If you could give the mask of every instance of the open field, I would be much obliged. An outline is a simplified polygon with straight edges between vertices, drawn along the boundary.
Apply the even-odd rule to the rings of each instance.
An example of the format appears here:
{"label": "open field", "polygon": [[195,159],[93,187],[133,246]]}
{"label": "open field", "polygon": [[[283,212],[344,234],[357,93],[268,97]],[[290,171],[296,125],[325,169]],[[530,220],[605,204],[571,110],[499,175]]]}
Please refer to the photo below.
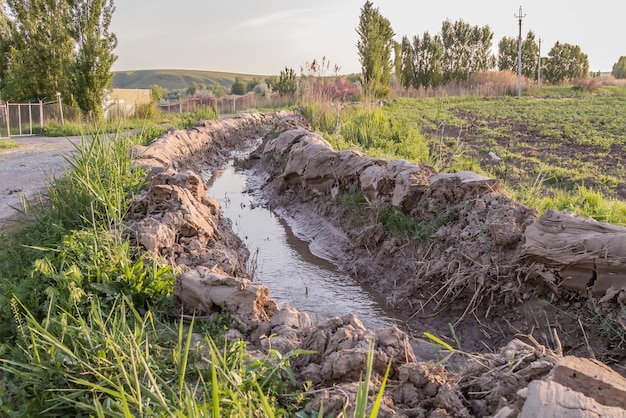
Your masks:
{"label": "open field", "polygon": [[[542,212],[550,208],[571,210],[600,220],[623,224],[626,220],[626,155],[623,150],[626,145],[626,88],[605,89],[602,94],[565,97],[539,96],[518,100],[514,98],[447,98],[416,101],[398,100],[386,110],[395,118],[405,117],[418,122],[424,132],[430,136],[431,163],[448,171],[475,170],[501,180],[517,200],[537,208]],[[598,207],[600,195],[609,200],[620,200],[611,207]],[[441,167],[444,159],[456,150],[456,154],[448,167]],[[489,153],[495,154],[500,160],[493,158]]]}

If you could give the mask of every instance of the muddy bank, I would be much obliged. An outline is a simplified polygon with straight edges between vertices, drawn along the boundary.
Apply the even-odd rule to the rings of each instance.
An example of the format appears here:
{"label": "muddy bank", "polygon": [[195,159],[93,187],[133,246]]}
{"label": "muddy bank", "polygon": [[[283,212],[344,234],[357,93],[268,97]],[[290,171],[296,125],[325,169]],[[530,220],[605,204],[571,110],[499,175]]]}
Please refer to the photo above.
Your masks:
{"label": "muddy bank", "polygon": [[[432,168],[401,161],[388,161],[371,158],[350,150],[337,152],[321,137],[302,129],[284,132],[258,150],[254,166],[259,172],[270,177],[263,190],[267,199],[291,221],[310,231],[316,248],[320,248],[345,270],[387,296],[388,303],[415,320],[415,327],[426,327],[471,351],[483,351],[504,345],[518,334],[535,332],[550,335],[556,326],[567,354],[600,355],[623,366],[625,348],[605,335],[595,335],[585,343],[576,312],[589,308],[602,311],[614,320],[626,322],[621,304],[626,296],[626,282],[622,273],[626,256],[623,243],[626,229],[579,218],[567,213],[550,211],[538,219],[536,210],[520,204],[501,194],[498,181],[470,172],[436,174]],[[562,290],[578,290],[579,298]],[[587,288],[596,298],[587,299]]]}
{"label": "muddy bank", "polygon": [[[545,264],[522,251],[525,231],[536,222],[536,212],[498,194],[498,182],[470,173],[439,175],[431,168],[403,162],[372,159],[353,151],[334,152],[324,140],[309,132],[297,116],[284,113],[277,115],[251,115],[226,121],[203,123],[188,132],[170,132],[145,150],[138,150],[138,164],[149,166],[154,174],[149,188],[134,199],[132,214],[135,241],[164,256],[180,273],[174,295],[186,311],[208,315],[228,308],[234,322],[230,337],[246,338],[253,347],[267,348],[271,334],[271,347],[283,352],[297,348],[312,349],[317,354],[301,356],[292,364],[300,382],[312,381],[319,390],[306,409],[313,412],[323,401],[325,413],[332,415],[353,404],[358,377],[365,364],[369,342],[375,340],[374,382],[380,381],[389,360],[393,361],[381,416],[483,416],[546,415],[535,411],[547,397],[568,398],[567,404],[554,401],[553,406],[620,414],[624,405],[611,404],[606,393],[619,394],[625,382],[619,375],[592,362],[562,356],[573,348],[547,324],[544,342],[533,338],[533,325],[545,320],[547,311],[538,297],[549,273],[560,281],[558,266]],[[289,307],[279,310],[267,288],[251,281],[245,268],[249,254],[221,216],[218,202],[206,197],[204,185],[197,171],[203,166],[220,164],[235,145],[245,139],[272,132],[266,143],[257,151],[255,169],[269,180],[263,190],[269,202],[309,232],[315,247],[362,281],[388,295],[388,304],[410,315],[442,337],[449,334],[448,323],[454,324],[461,351],[479,351],[478,341],[485,342],[492,353],[469,356],[455,374],[434,363],[417,363],[407,335],[396,328],[369,330],[352,314],[313,324],[309,316]]]}

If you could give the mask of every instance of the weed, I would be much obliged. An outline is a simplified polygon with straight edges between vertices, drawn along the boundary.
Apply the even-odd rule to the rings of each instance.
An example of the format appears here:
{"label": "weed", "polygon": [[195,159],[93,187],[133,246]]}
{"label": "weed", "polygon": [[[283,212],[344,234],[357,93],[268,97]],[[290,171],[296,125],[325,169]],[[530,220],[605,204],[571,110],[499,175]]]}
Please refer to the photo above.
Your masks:
{"label": "weed", "polygon": [[349,193],[345,192],[340,194],[340,201],[342,206],[347,213],[350,224],[355,227],[364,225],[368,218],[371,212],[370,203],[364,193],[360,191]]}
{"label": "weed", "polygon": [[0,149],[6,149],[15,148],[19,147],[19,144],[12,140],[8,139],[0,139]]}
{"label": "weed", "polygon": [[[278,399],[295,392],[288,360],[302,353],[295,351],[283,356],[272,350],[265,358],[251,359],[247,353],[245,343],[240,341],[228,343],[223,349],[218,348],[209,335],[205,336],[204,344],[194,343],[194,319],[187,327],[180,320],[171,328],[149,312],[141,314],[126,297],[119,296],[109,310],[104,308],[94,297],[85,313],[62,311],[56,316],[53,308],[42,322],[37,319],[21,304],[19,313],[25,326],[12,357],[4,356],[0,363],[5,376],[2,387],[5,391],[2,406],[5,413],[11,410],[32,415],[44,412],[48,416],[74,416],[88,414],[95,416],[250,416],[260,410],[264,416],[286,416],[301,405],[282,405]],[[287,383],[283,380],[284,374],[288,377]]]}
{"label": "weed", "polygon": [[399,117],[392,117],[385,110],[376,108],[353,111],[349,120],[341,125],[341,135],[348,144],[354,144],[369,154],[375,157],[384,157],[390,159],[401,158],[413,161],[428,161],[429,150],[427,142],[417,127],[411,125],[407,119]]}
{"label": "weed", "polygon": [[406,237],[416,242],[423,242],[429,240],[432,234],[437,231],[440,227],[451,224],[454,220],[451,216],[443,214],[437,215],[431,222],[422,222],[410,216],[395,208],[385,207],[380,207],[378,213],[378,218],[382,225],[394,235]]}
{"label": "weed", "polygon": [[[359,383],[354,413],[354,418],[365,418],[368,401],[371,372],[373,368],[374,344],[374,340],[372,339],[369,344],[365,376]],[[375,401],[372,406],[369,418],[377,418],[379,410],[391,367],[392,359],[390,359],[388,365]]]}
{"label": "weed", "polygon": [[177,114],[173,116],[174,121],[174,126],[179,129],[188,129],[190,128],[200,121],[205,120],[215,120],[219,119],[219,115],[216,108],[204,108],[190,112]]}

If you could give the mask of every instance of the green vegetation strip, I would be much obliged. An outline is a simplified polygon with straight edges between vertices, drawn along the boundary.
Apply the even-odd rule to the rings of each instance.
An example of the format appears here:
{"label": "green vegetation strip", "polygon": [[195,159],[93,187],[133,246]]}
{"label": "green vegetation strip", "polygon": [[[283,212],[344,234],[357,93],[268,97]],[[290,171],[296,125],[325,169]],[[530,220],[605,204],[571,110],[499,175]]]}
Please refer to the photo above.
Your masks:
{"label": "green vegetation strip", "polygon": [[19,147],[19,146],[15,141],[8,139],[0,139],[0,149],[7,149]]}
{"label": "green vegetation strip", "polygon": [[393,100],[388,106],[364,108],[359,106],[337,107],[313,103],[303,106],[303,112],[317,130],[338,149],[357,148],[373,156],[391,159],[399,158],[432,166],[442,172],[471,170],[500,180],[511,197],[542,212],[550,209],[569,210],[588,217],[615,224],[626,225],[626,159],[623,151],[626,144],[626,127],[621,114],[626,107],[626,87],[605,86],[593,94],[567,87],[552,87],[535,91],[533,97],[525,97],[520,100],[512,97],[449,97]]}

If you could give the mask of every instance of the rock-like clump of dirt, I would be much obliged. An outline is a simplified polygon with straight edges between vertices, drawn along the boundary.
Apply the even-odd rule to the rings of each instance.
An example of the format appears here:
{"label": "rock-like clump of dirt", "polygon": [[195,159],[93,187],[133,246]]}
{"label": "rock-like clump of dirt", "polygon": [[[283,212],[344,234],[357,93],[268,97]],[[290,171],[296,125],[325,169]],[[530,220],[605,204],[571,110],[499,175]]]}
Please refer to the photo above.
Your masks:
{"label": "rock-like clump of dirt", "polygon": [[[538,297],[543,291],[557,299],[561,283],[569,277],[560,259],[548,259],[549,246],[539,253],[528,234],[537,225],[536,212],[500,194],[498,181],[468,172],[441,175],[428,166],[371,158],[352,150],[336,152],[324,139],[311,132],[297,114],[282,113],[271,115],[248,115],[223,121],[205,121],[186,132],[172,131],[145,149],[137,149],[137,164],[151,168],[154,175],[149,187],[132,201],[133,240],[165,258],[180,272],[173,295],[186,311],[209,315],[227,308],[234,321],[230,336],[245,338],[256,348],[272,348],[284,353],[298,348],[315,352],[298,357],[291,363],[299,382],[312,382],[315,391],[306,411],[317,411],[322,404],[329,417],[353,409],[359,379],[367,361],[368,348],[373,345],[374,355],[372,383],[379,384],[390,362],[391,367],[380,416],[420,417],[469,416],[557,416],[573,409],[605,416],[623,416],[625,406],[613,399],[626,393],[626,380],[601,363],[562,355],[575,347],[562,339],[550,320],[540,342],[532,335],[549,313]],[[344,269],[387,295],[389,304],[410,317],[408,325],[427,328],[444,338],[454,323],[457,366],[456,374],[433,362],[417,362],[408,335],[396,328],[369,330],[352,314],[315,324],[309,316],[288,306],[279,310],[264,285],[250,281],[245,268],[249,254],[220,213],[219,204],[205,195],[204,185],[197,170],[215,167],[226,159],[229,151],[245,140],[269,134],[269,138],[253,155],[254,169],[268,180],[261,193],[304,229],[315,230],[313,246]],[[578,253],[617,262],[620,251],[601,253],[605,236],[599,235],[575,247]],[[610,283],[604,295],[608,302],[624,297],[614,281]],[[486,354],[461,355],[462,351],[485,351],[481,343],[491,350]]]}

